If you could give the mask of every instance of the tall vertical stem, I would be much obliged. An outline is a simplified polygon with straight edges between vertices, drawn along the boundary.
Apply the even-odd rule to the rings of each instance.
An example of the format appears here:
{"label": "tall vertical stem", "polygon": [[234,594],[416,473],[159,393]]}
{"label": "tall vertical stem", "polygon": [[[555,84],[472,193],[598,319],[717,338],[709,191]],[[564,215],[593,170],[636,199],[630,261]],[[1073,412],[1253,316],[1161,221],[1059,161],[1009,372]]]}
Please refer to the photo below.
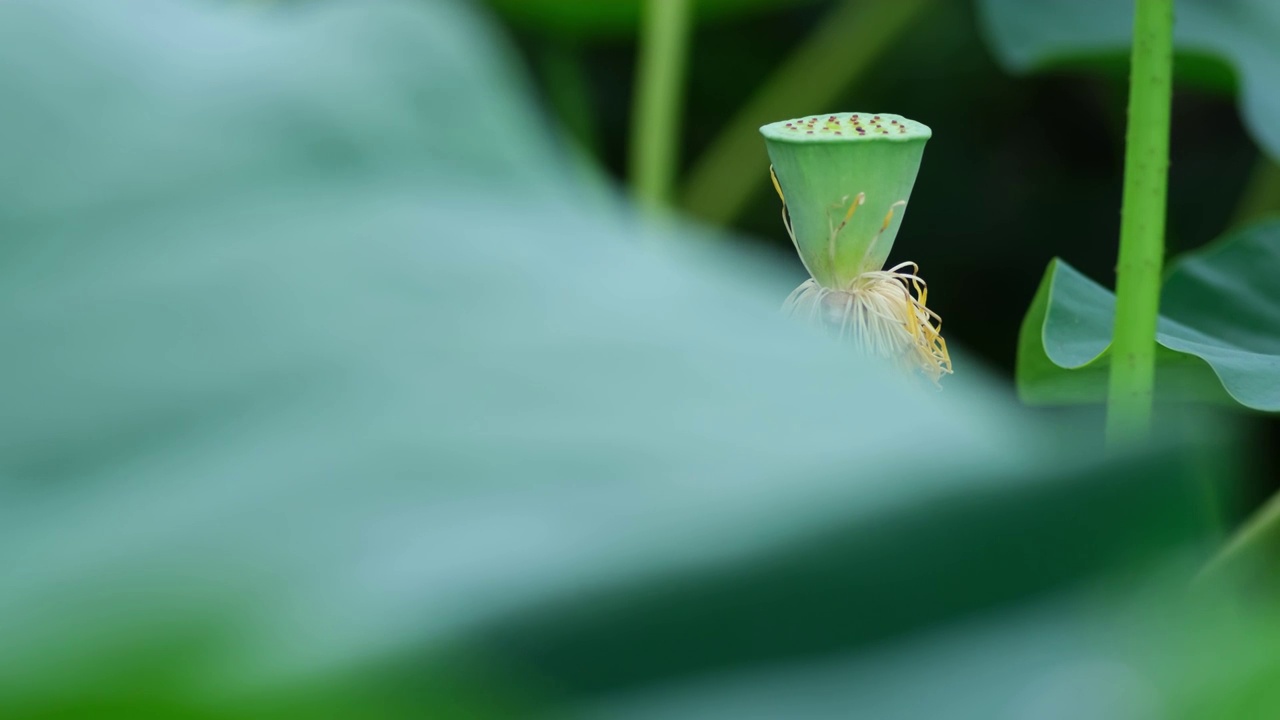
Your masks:
{"label": "tall vertical stem", "polygon": [[691,22],[692,0],[647,0],[644,5],[632,122],[629,157],[634,192],[642,204],[652,207],[669,205],[676,173],[679,130]]}
{"label": "tall vertical stem", "polygon": [[1173,0],[1136,0],[1131,63],[1120,242],[1116,288],[1117,297],[1107,413],[1107,441],[1113,446],[1145,438],[1149,431],[1153,399],[1156,346],[1155,342],[1163,257],[1172,87],[1173,29]]}

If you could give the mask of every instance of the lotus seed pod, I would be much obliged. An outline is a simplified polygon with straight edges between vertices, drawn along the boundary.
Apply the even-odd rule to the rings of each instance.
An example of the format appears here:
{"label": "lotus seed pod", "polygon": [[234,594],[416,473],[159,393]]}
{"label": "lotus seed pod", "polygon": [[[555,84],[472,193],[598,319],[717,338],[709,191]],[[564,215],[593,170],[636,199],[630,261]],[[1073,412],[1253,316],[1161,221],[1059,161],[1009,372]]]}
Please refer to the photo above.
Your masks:
{"label": "lotus seed pod", "polygon": [[761,127],[779,190],[784,199],[796,248],[815,282],[826,288],[845,291],[861,274],[880,270],[886,262],[905,211],[931,130],[926,126],[895,114],[842,113],[775,122]]}

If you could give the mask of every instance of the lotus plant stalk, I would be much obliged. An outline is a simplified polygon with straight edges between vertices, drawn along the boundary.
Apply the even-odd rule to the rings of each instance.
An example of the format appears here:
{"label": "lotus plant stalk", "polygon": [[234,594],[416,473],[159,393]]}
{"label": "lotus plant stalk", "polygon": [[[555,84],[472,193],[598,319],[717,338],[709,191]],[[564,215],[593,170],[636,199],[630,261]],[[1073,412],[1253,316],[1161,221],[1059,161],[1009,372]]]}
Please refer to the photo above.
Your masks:
{"label": "lotus plant stalk", "polygon": [[785,312],[820,326],[867,355],[888,359],[907,371],[918,372],[936,383],[942,375],[952,373],[951,360],[941,333],[941,318],[926,306],[927,287],[913,261],[885,268],[914,184],[930,129],[923,124],[892,114],[842,113],[775,122],[761,128],[772,164],[770,170],[774,186],[783,204],[782,221],[811,277],[792,292],[784,304]]}

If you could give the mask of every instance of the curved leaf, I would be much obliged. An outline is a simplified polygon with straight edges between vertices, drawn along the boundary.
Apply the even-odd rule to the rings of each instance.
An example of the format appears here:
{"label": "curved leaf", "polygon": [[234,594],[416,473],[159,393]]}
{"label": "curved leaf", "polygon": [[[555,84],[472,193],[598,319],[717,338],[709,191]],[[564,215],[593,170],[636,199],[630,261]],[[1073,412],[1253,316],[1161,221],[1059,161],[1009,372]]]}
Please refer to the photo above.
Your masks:
{"label": "curved leaf", "polygon": [[[1268,412],[1280,412],[1280,285],[1273,280],[1280,265],[1280,222],[1274,221],[1246,228],[1173,263],[1163,288],[1158,333],[1157,394],[1163,398],[1222,400],[1230,398],[1247,407]],[[1022,326],[1017,367],[1018,390],[1026,401],[1040,403],[1098,402],[1105,397],[1115,296],[1059,259],[1052,260]]]}
{"label": "curved leaf", "polygon": [[[1280,159],[1280,41],[1280,4],[1271,0],[1176,0],[1175,46],[1179,52],[1200,53],[1222,58],[1232,65],[1238,74],[1241,115],[1251,134],[1273,159]],[[1084,58],[1102,53],[1125,52],[1131,36],[1133,3],[1113,0],[979,0],[986,38],[1002,61],[1011,71],[1026,72],[1062,61]]]}

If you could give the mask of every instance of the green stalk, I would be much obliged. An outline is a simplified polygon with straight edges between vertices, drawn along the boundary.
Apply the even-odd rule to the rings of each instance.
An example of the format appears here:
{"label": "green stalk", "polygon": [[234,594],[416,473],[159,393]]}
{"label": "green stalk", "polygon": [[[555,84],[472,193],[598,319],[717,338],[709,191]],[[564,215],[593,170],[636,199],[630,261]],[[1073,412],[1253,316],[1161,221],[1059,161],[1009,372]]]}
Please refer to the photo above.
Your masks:
{"label": "green stalk", "polygon": [[1155,377],[1156,334],[1163,259],[1172,86],[1173,32],[1173,0],[1135,0],[1135,8],[1119,258],[1117,267],[1116,306],[1107,412],[1107,439],[1112,446],[1143,439],[1149,434]]}
{"label": "green stalk", "polygon": [[1280,556],[1280,494],[1274,496],[1244,524],[1227,544],[1206,566],[1200,574],[1202,578],[1213,578],[1232,573],[1247,575],[1251,573],[1275,583],[1276,579],[1274,569]]}
{"label": "green stalk", "polygon": [[642,21],[629,157],[634,192],[641,203],[650,207],[666,206],[670,203],[677,162],[677,144],[690,30],[692,0],[646,0]]}
{"label": "green stalk", "polygon": [[765,161],[760,151],[758,127],[781,118],[834,110],[829,106],[891,48],[933,0],[845,0],[820,21],[815,31],[763,84],[692,167],[682,193],[682,204],[688,213],[721,226],[734,220],[755,194],[770,187],[755,169]]}

